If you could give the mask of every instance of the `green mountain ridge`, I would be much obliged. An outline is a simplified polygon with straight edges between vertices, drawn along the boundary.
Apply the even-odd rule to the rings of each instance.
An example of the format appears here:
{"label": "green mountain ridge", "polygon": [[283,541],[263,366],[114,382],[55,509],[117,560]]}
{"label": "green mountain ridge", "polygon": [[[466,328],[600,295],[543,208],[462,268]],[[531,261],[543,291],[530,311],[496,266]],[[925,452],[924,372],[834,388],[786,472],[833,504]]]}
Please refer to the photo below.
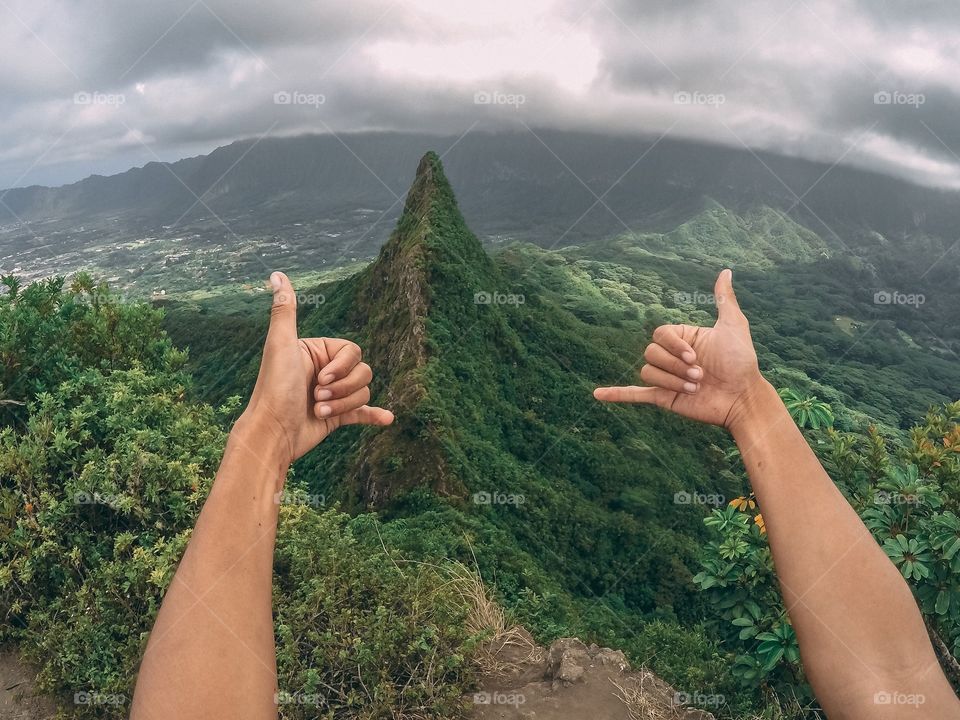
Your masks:
{"label": "green mountain ridge", "polygon": [[[569,633],[624,649],[636,663],[652,659],[652,669],[688,687],[723,688],[726,681],[714,637],[700,625],[708,616],[692,581],[706,534],[701,521],[710,508],[746,492],[745,480],[726,454],[734,447],[726,434],[650,408],[601,405],[590,396],[596,384],[633,383],[642,348],[657,325],[678,322],[712,324],[715,310],[709,293],[720,266],[734,264],[738,297],[750,319],[762,368],[776,385],[815,395],[833,405],[837,430],[862,432],[874,425],[882,436],[899,437],[932,404],[948,401],[960,375],[945,353],[936,354],[922,329],[935,321],[913,308],[877,305],[866,291],[877,280],[872,264],[841,252],[776,209],[737,210],[710,202],[695,216],[659,233],[625,233],[554,251],[518,242],[489,255],[465,223],[439,158],[430,152],[421,161],[396,228],[374,262],[347,278],[299,289],[326,302],[300,306],[300,330],[303,335],[349,337],[361,344],[374,371],[373,400],[396,411],[396,424],[388,429],[344,429],[295,465],[293,485],[351,512],[356,529],[419,563],[446,558],[473,564],[495,588],[508,613],[545,641]],[[166,325],[178,346],[188,346],[199,393],[244,394],[252,387],[267,316],[263,291],[226,305],[214,298],[193,303],[167,302]]]}
{"label": "green mountain ridge", "polygon": [[[682,588],[691,571],[698,514],[679,515],[672,503],[675,492],[685,491],[678,478],[711,475],[708,465],[700,457],[700,439],[681,435],[672,446],[659,442],[657,451],[636,439],[680,427],[681,420],[598,405],[591,397],[593,378],[629,379],[635,370],[625,359],[635,352],[605,329],[592,328],[566,310],[531,294],[521,294],[501,263],[493,261],[464,223],[438,157],[430,152],[421,161],[398,226],[375,263],[331,291],[326,304],[303,313],[300,331],[311,334],[346,333],[362,344],[378,378],[374,400],[395,411],[398,420],[388,429],[333,436],[323,452],[299,465],[296,475],[312,489],[359,511],[377,509],[405,530],[396,540],[419,556],[425,550],[410,543],[417,536],[442,544],[429,552],[468,558],[472,542],[482,570],[501,579],[510,592],[519,593],[534,578],[535,591],[601,595],[613,588],[626,594],[637,611],[690,614],[690,596]],[[630,550],[661,543],[676,564],[675,573],[658,573],[654,556],[637,563]],[[591,560],[598,557],[610,560],[606,567]],[[628,589],[617,586],[625,578],[632,578]],[[595,443],[605,446],[598,459]],[[656,506],[668,516],[658,520]]]}

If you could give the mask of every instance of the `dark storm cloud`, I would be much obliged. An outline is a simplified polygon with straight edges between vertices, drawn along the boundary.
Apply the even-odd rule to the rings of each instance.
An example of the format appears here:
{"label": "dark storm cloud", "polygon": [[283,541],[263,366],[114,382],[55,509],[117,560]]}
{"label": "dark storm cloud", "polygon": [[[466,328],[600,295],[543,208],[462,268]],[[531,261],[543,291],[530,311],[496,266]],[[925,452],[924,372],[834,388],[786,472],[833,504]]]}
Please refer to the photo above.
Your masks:
{"label": "dark storm cloud", "polygon": [[[832,162],[838,159],[931,184],[960,186],[960,125],[953,120],[960,105],[960,6],[928,1],[771,0],[730,3],[713,0],[602,0],[593,4],[565,0],[491,1],[481,4],[459,0],[359,0],[319,3],[289,0],[242,4],[231,0],[169,0],[77,3],[69,0],[1,0],[0,11],[0,185],[66,182],[92,172],[113,172],[132,164],[205,152],[239,137],[368,129],[430,130],[454,134],[470,128],[544,126],[689,137],[786,152]],[[276,102],[279,92],[295,100]]]}

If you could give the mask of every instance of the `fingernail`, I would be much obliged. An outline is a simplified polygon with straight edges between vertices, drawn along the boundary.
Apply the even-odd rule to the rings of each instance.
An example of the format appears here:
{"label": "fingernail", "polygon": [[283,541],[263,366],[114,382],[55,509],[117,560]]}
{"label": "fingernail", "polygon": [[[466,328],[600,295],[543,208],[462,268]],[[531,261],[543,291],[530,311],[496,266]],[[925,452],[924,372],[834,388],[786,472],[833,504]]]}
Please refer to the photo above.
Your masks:
{"label": "fingernail", "polygon": [[697,384],[689,382],[685,382],[683,386],[684,391],[690,393],[695,393],[698,388]]}
{"label": "fingernail", "polygon": [[687,376],[691,379],[696,380],[700,378],[702,374],[702,370],[698,367],[696,367],[687,369]]}
{"label": "fingernail", "polygon": [[319,413],[318,413],[320,417],[328,417],[332,412],[332,408],[328,405],[321,405],[319,409]]}
{"label": "fingernail", "polygon": [[331,374],[327,374],[320,376],[319,381],[320,385],[326,385],[333,381],[335,375]]}
{"label": "fingernail", "polygon": [[696,356],[694,352],[690,351],[683,351],[682,356],[683,360],[689,364],[691,364],[696,361]]}
{"label": "fingernail", "polygon": [[276,291],[280,289],[282,285],[282,281],[278,272],[273,272],[270,277],[270,283],[273,290]]}
{"label": "fingernail", "polygon": [[321,401],[330,399],[333,395],[332,391],[328,389],[321,389],[317,394],[317,400]]}

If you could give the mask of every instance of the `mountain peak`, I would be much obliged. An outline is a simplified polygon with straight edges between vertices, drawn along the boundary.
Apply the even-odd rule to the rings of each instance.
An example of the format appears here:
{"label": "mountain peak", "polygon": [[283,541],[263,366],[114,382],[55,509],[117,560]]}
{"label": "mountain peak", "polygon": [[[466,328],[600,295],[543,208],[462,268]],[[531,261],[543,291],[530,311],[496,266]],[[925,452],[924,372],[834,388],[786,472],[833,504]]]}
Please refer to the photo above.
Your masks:
{"label": "mountain peak", "polygon": [[[438,155],[431,151],[422,156],[396,228],[373,264],[360,277],[356,292],[354,325],[364,327],[368,336],[369,362],[389,383],[381,401],[397,413],[397,423],[370,438],[356,472],[358,494],[367,505],[381,506],[397,493],[423,484],[441,495],[462,495],[463,485],[448,471],[441,427],[435,427],[428,407],[431,401],[426,379],[433,335],[468,331],[478,314],[475,295],[502,287],[498,271],[477,238],[467,227]],[[411,449],[410,457],[398,457],[398,447]]]}

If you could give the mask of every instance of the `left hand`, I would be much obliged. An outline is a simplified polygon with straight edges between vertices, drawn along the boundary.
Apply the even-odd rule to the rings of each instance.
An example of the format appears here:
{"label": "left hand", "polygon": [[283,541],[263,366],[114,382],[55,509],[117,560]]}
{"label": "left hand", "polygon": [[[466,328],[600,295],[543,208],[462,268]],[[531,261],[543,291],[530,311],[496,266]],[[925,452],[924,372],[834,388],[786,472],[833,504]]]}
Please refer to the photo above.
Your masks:
{"label": "left hand", "polygon": [[390,411],[366,405],[370,398],[369,384],[373,377],[371,368],[361,361],[361,348],[350,340],[325,338],[299,338],[296,323],[296,294],[289,280],[283,273],[275,272],[270,277],[273,293],[270,323],[257,382],[249,404],[244,413],[251,425],[268,430],[275,438],[285,462],[290,463],[307,453],[339,427],[352,424],[383,426],[392,424],[394,417]]}

